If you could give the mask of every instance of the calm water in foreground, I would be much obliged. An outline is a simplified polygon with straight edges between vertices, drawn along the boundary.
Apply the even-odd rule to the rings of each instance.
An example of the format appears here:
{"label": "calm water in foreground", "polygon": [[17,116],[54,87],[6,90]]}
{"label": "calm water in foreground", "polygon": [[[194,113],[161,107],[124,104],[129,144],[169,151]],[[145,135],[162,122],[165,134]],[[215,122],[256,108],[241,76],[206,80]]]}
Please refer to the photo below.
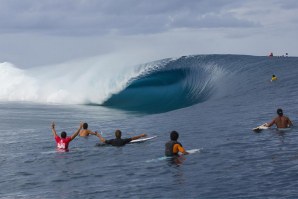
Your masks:
{"label": "calm water in foreground", "polygon": [[[258,134],[253,133],[250,129],[261,122],[266,118],[271,119],[275,112],[256,116],[253,112],[257,111],[233,101],[229,104],[223,104],[213,101],[166,113],[149,115],[140,115],[111,110],[94,106],[68,106],[6,103],[0,105],[1,114],[0,119],[1,132],[0,137],[0,165],[1,169],[0,186],[0,198],[155,198],[296,198],[298,193],[297,189],[298,167],[298,134],[295,128],[289,132],[282,132],[271,130]],[[101,130],[106,138],[112,138],[114,129],[123,129],[124,137],[132,136],[136,134],[145,133],[159,136],[154,140],[138,144],[131,144],[120,148],[95,146],[99,141],[94,135],[86,139],[78,137],[70,144],[70,152],[64,153],[55,151],[55,143],[49,126],[54,119],[58,132],[65,130],[69,133],[76,131],[80,121],[87,121],[91,130]],[[169,131],[174,129],[180,132],[180,140],[186,149],[201,149],[201,152],[182,157],[177,161],[163,159],[164,145],[169,136]],[[255,103],[256,110],[262,106]]]}

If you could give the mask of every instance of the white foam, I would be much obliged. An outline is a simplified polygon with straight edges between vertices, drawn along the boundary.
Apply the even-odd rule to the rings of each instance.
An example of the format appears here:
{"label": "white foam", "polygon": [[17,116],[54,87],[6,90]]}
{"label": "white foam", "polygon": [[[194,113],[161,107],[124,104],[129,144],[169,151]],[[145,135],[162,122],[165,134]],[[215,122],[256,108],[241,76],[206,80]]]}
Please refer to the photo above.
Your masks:
{"label": "white foam", "polygon": [[25,101],[34,99],[38,98],[36,90],[36,84],[35,80],[28,75],[26,71],[17,68],[10,63],[4,62],[5,63],[0,63],[0,100],[3,101]]}
{"label": "white foam", "polygon": [[26,101],[42,103],[81,104],[91,103],[100,104],[112,94],[117,92],[124,88],[129,80],[137,76],[149,68],[150,68],[150,65],[138,65],[137,61],[132,56],[116,54],[106,55],[55,65],[46,66],[27,69],[20,69],[10,63],[0,63],[0,101]]}

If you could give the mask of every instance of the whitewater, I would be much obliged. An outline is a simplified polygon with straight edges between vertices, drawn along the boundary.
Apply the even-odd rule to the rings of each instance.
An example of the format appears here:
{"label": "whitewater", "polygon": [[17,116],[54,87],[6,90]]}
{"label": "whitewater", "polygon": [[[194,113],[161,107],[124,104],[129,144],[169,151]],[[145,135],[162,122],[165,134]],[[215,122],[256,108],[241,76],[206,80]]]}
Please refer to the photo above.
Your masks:
{"label": "whitewater", "polygon": [[[108,55],[54,65],[23,69],[8,62],[0,63],[0,165],[2,173],[0,179],[0,198],[186,198],[296,198],[298,194],[296,187],[298,169],[297,165],[298,137],[296,126],[297,116],[298,57],[276,57],[241,55],[215,55],[192,55],[141,62],[139,58]],[[78,128],[80,121],[88,122],[90,129],[100,131],[106,139],[113,138],[115,129],[122,129],[124,138],[144,133],[158,138],[139,144],[131,144],[121,148],[96,146],[100,142],[94,135],[86,139],[78,137],[70,143],[70,152],[61,154],[55,150],[55,143],[50,127],[52,121],[56,122],[57,132],[66,131],[70,135]],[[180,133],[179,140],[186,149],[199,149],[198,153],[183,157],[177,161],[170,161],[163,158],[165,142],[169,140],[169,133],[173,129]],[[281,108],[294,124],[294,128],[287,132],[283,132],[273,129],[255,134],[251,129],[266,122],[270,122],[276,115],[276,108]],[[278,78],[275,82],[270,81],[273,74]]]}

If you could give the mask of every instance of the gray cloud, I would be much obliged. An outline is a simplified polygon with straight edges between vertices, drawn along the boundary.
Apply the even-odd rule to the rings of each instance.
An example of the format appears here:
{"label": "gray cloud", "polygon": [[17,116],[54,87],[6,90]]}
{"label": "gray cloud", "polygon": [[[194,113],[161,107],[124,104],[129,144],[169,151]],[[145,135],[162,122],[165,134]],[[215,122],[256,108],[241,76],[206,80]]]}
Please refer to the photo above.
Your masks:
{"label": "gray cloud", "polygon": [[70,60],[118,52],[130,53],[136,57],[149,61],[161,58],[191,54],[210,54],[217,53],[266,55],[270,50],[279,55],[285,51],[292,55],[297,54],[298,50],[294,42],[297,34],[298,12],[298,0],[272,0],[268,1],[252,0],[124,0],[0,0],[0,62],[8,61],[23,67],[28,67],[58,63]]}
{"label": "gray cloud", "polygon": [[225,13],[228,9],[239,5],[231,0],[222,1],[218,0],[211,1],[203,0],[189,0],[185,1],[177,0],[154,0],[150,1],[144,0],[75,0],[41,0],[2,0],[0,3],[0,24],[2,33],[5,32],[32,32],[45,34],[72,35],[90,35],[115,33],[120,34],[136,34],[157,33],[179,28],[201,28],[224,27],[249,27],[257,25],[247,20],[238,19],[230,13]]}
{"label": "gray cloud", "polygon": [[288,0],[284,1],[276,1],[275,3],[279,4],[281,7],[281,8],[286,9],[292,10],[293,9],[298,9],[298,1],[296,0]]}

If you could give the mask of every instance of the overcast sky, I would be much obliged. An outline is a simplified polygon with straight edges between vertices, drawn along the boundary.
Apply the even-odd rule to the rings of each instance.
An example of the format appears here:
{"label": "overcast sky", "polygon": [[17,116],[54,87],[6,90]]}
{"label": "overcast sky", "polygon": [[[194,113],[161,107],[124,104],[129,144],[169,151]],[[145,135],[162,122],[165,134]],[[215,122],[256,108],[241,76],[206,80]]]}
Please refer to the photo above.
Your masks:
{"label": "overcast sky", "polygon": [[149,61],[162,58],[196,54],[233,54],[266,55],[271,51],[276,55],[282,55],[287,52],[291,56],[298,56],[298,0],[293,0],[0,0],[0,62],[10,62],[20,67],[30,67],[64,62],[112,53],[130,53]]}

